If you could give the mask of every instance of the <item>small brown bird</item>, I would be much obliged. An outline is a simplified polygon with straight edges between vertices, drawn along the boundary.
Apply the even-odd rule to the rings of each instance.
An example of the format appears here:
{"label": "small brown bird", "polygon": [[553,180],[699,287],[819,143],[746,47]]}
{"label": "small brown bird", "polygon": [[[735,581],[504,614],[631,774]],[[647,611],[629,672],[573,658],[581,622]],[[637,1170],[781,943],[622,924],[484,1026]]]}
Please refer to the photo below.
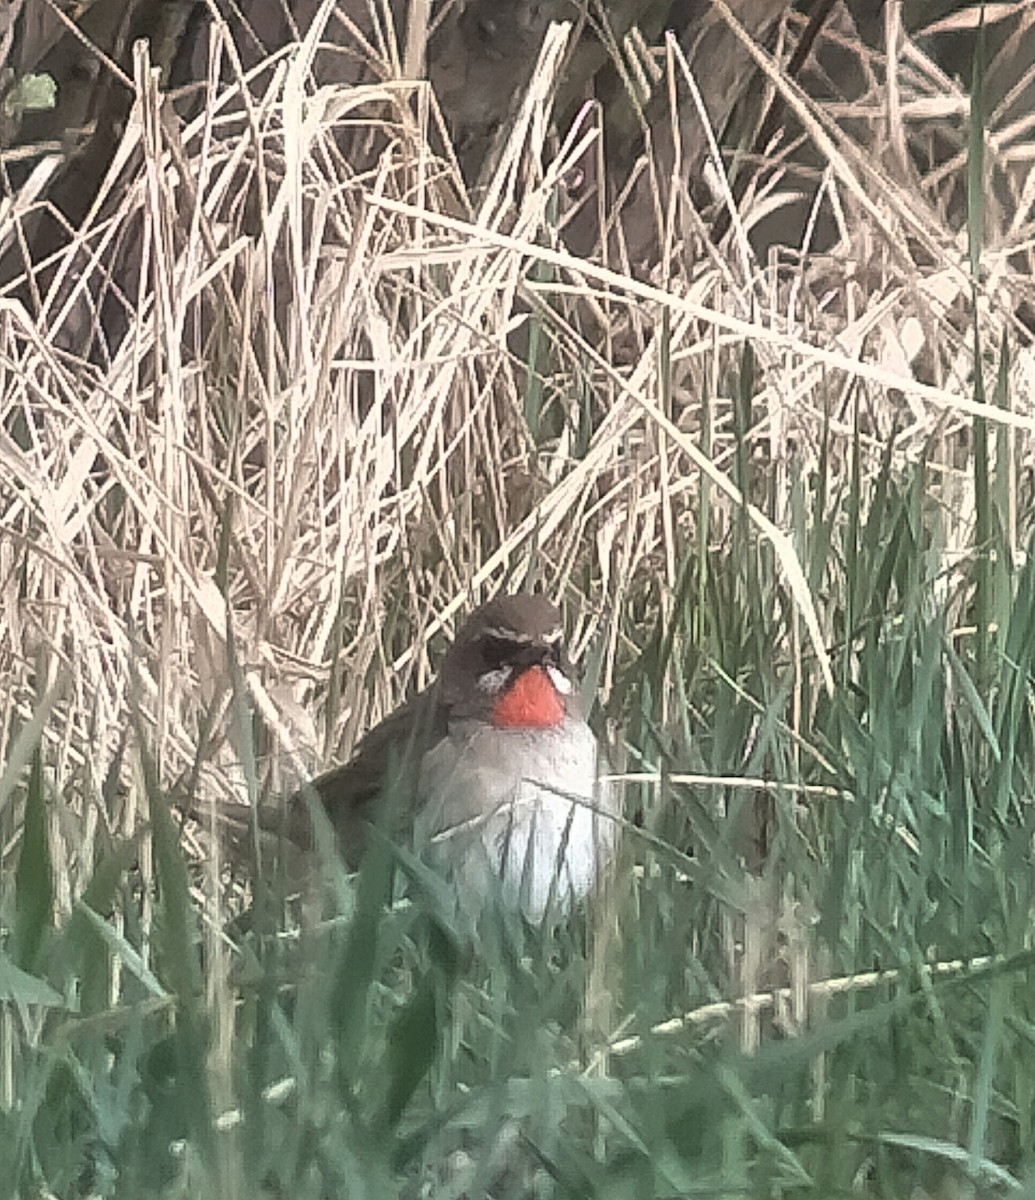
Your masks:
{"label": "small brown bird", "polygon": [[[454,880],[461,903],[470,910],[485,904],[498,887],[504,903],[537,924],[549,910],[561,915],[590,891],[613,852],[617,833],[617,794],[598,780],[601,757],[597,741],[581,714],[572,668],[565,651],[560,611],[541,594],[521,593],[496,597],[478,608],[462,626],[433,684],[368,732],[350,763],[319,776],[311,785],[337,831],[345,859],[354,865],[362,851],[367,823],[380,820],[379,804],[392,803],[396,817],[388,827],[393,836],[412,836],[416,850]],[[298,799],[291,818],[309,821],[305,805]]]}

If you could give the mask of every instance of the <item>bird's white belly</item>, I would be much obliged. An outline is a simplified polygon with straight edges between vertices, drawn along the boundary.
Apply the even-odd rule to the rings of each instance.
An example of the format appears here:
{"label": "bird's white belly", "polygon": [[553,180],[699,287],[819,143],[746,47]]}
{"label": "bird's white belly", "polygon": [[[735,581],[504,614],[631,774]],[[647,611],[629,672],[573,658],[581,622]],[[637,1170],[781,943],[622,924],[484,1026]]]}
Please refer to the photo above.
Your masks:
{"label": "bird's white belly", "polygon": [[616,828],[607,815],[613,806],[597,785],[597,744],[589,728],[582,721],[566,723],[557,730],[501,730],[481,725],[467,735],[455,732],[426,755],[422,764],[421,791],[424,805],[417,837],[427,846],[429,857],[449,869],[464,907],[482,907],[498,888],[507,907],[520,908],[528,920],[539,923],[552,903],[562,912],[590,890],[613,845]]}

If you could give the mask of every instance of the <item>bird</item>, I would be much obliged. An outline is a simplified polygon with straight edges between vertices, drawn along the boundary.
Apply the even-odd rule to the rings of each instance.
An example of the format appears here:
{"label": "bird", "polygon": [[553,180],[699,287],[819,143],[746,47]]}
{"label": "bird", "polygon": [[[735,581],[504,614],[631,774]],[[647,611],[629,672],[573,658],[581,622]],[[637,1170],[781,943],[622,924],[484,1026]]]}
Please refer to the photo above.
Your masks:
{"label": "bird", "polygon": [[303,841],[311,817],[302,793],[316,796],[335,830],[345,863],[357,866],[369,842],[370,825],[377,825],[392,838],[406,838],[425,861],[448,876],[465,910],[482,910],[495,898],[536,926],[550,913],[562,918],[594,889],[614,855],[618,828],[618,796],[602,779],[605,757],[581,710],[575,673],[567,654],[560,609],[540,592],[501,593],[475,609],[461,626],[433,683],[366,733],[350,762],[321,774],[293,798],[289,813],[295,841]]}

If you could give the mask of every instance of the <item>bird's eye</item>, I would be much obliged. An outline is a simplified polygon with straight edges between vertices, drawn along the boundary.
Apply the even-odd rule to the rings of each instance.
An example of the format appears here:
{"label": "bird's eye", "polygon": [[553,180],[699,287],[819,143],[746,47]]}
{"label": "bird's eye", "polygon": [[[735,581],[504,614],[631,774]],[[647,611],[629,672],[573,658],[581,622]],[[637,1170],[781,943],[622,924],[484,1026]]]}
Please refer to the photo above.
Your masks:
{"label": "bird's eye", "polygon": [[512,642],[504,638],[488,636],[483,640],[482,651],[483,660],[487,669],[495,670],[506,664],[513,657],[515,648]]}
{"label": "bird's eye", "polygon": [[479,38],[486,44],[491,43],[497,35],[498,31],[498,22],[488,16],[483,16],[477,17],[476,26]]}

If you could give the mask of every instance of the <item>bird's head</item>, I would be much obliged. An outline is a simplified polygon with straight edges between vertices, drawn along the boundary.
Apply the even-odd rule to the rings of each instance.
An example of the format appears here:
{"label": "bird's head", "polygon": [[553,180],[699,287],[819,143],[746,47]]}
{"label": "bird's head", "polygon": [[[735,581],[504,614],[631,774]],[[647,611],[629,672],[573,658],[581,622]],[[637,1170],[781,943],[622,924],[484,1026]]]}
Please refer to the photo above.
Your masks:
{"label": "bird's head", "polygon": [[459,632],[444,661],[441,676],[442,697],[454,717],[483,719],[501,729],[542,729],[556,727],[577,710],[573,671],[566,653],[560,610],[543,595],[524,592],[494,598],[473,612]]}

